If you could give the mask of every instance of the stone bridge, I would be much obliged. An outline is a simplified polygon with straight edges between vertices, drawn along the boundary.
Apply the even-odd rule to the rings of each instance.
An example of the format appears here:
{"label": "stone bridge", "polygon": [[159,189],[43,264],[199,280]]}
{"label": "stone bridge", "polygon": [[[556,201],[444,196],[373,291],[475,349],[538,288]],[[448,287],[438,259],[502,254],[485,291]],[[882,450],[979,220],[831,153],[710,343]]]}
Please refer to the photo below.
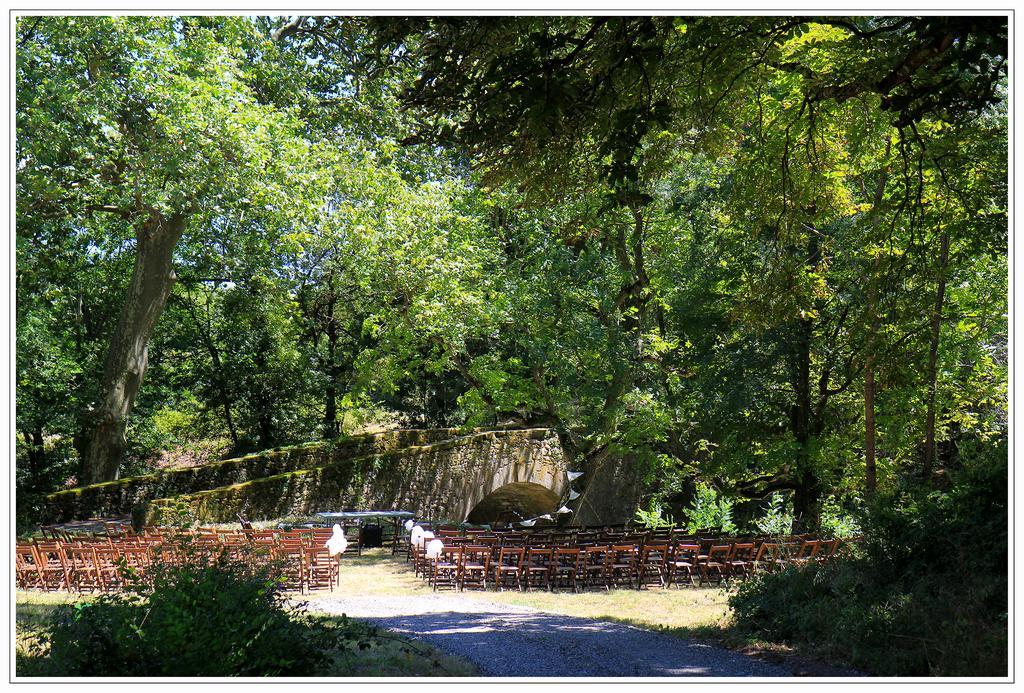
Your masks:
{"label": "stone bridge", "polygon": [[[347,509],[405,509],[429,520],[480,523],[515,520],[553,512],[568,498],[567,462],[555,433],[545,428],[496,429],[463,431],[451,429],[401,430],[274,450],[197,467],[177,469],[59,492],[47,496],[50,522],[132,513],[138,522],[166,522],[169,514],[187,513],[200,522],[232,522],[240,511],[255,520]],[[589,503],[588,522],[619,522],[623,511],[613,511],[605,517],[595,508],[621,506],[631,512],[633,500],[602,498],[600,503]],[[570,507],[587,500],[587,492]]]}

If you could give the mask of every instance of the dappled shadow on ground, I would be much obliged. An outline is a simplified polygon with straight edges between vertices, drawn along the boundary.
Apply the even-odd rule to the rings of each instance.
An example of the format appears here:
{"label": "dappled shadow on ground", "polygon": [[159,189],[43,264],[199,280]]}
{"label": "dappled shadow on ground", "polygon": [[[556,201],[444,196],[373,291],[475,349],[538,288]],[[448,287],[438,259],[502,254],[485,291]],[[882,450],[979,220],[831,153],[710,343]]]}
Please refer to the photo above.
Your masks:
{"label": "dappled shadow on ground", "polygon": [[424,642],[416,642],[408,638],[359,619],[349,619],[343,616],[318,616],[319,622],[337,630],[339,637],[334,643],[329,670],[323,675],[353,677],[431,677],[440,676],[451,677],[472,676],[477,673],[475,666],[470,662],[457,657],[449,656]]}
{"label": "dappled shadow on ground", "polygon": [[474,661],[484,676],[576,677],[771,676],[786,676],[788,671],[709,644],[672,637],[623,625],[546,613],[505,613],[494,610],[472,613],[447,611],[374,618],[373,622],[392,630],[424,639],[451,654]]}
{"label": "dappled shadow on ground", "polygon": [[[495,630],[503,627],[541,639],[547,630],[556,633],[585,633],[598,622],[607,634],[613,629],[641,628],[660,638],[684,643],[671,651],[685,663],[635,658],[626,663],[620,655],[615,661],[590,663],[588,668],[566,662],[554,668],[540,662],[492,664],[494,656],[486,654],[476,661],[492,676],[628,676],[729,675],[690,657],[695,653],[727,651],[742,662],[784,669],[783,675],[845,677],[863,674],[801,655],[787,646],[754,642],[711,615],[698,614],[693,625],[677,626],[679,619],[666,617],[709,606],[687,587],[662,592],[656,589],[628,593],[638,601],[620,604],[617,591],[574,593],[468,591],[464,592],[434,592],[423,579],[414,576],[411,564],[388,549],[370,549],[361,556],[346,554],[342,563],[342,585],[334,591],[303,595],[315,609],[335,601],[327,610],[367,619],[426,638],[458,655],[454,648],[465,647],[475,652],[508,647],[510,652],[521,651],[515,643],[509,644]],[[567,645],[564,637],[548,644],[553,652],[561,652]],[[596,609],[581,602],[595,597],[609,598]],[[575,616],[564,615],[572,610],[580,612]],[[693,595],[695,600],[676,599]]]}

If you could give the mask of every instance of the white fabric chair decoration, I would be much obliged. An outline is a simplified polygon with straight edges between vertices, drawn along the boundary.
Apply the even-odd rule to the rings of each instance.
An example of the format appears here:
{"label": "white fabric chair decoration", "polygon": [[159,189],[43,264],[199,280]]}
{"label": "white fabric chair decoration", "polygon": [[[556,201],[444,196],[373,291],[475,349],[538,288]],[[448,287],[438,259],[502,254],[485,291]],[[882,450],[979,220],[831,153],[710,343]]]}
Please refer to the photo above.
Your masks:
{"label": "white fabric chair decoration", "polygon": [[578,478],[584,475],[584,472],[578,471],[568,471],[566,472],[569,482],[573,481]]}
{"label": "white fabric chair decoration", "polygon": [[414,521],[411,518],[404,523],[404,527],[406,531],[411,531],[415,525]]}
{"label": "white fabric chair decoration", "polygon": [[429,559],[434,560],[438,558],[444,547],[443,542],[439,539],[432,539],[427,546],[426,554]]}
{"label": "white fabric chair decoration", "polygon": [[418,540],[421,538],[425,531],[421,526],[417,525],[412,528],[410,538],[410,543],[418,547],[422,546],[422,543]]}
{"label": "white fabric chair decoration", "polygon": [[567,506],[563,505],[563,506],[559,508],[556,512],[556,514],[566,514],[574,512],[569,508]]}
{"label": "white fabric chair decoration", "polygon": [[422,548],[431,540],[435,538],[434,533],[429,531],[424,531],[418,538],[416,544],[417,548]]}
{"label": "white fabric chair decoration", "polygon": [[534,519],[530,519],[528,520],[524,520],[517,523],[523,526],[530,527],[534,526],[536,524],[536,520]]}
{"label": "white fabric chair decoration", "polygon": [[341,555],[346,551],[348,543],[342,528],[339,524],[333,524],[333,530],[332,537],[327,541],[326,546],[330,555],[335,556]]}
{"label": "white fabric chair decoration", "polygon": [[571,501],[576,499],[580,497],[581,494],[573,489],[570,489],[568,497],[568,500]]}

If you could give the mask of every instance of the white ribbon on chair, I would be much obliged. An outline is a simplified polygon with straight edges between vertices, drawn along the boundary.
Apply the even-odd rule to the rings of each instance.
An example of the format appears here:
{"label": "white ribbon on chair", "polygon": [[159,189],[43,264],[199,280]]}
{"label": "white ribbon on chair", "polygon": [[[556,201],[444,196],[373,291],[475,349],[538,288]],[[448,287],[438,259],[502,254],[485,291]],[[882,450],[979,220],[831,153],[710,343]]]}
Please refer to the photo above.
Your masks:
{"label": "white ribbon on chair", "polygon": [[348,543],[343,530],[339,524],[334,524],[332,537],[327,541],[326,546],[331,555],[335,556],[343,554],[347,548]]}
{"label": "white ribbon on chair", "polygon": [[436,560],[444,548],[443,542],[439,539],[432,539],[427,546],[426,553],[427,557],[432,560]]}

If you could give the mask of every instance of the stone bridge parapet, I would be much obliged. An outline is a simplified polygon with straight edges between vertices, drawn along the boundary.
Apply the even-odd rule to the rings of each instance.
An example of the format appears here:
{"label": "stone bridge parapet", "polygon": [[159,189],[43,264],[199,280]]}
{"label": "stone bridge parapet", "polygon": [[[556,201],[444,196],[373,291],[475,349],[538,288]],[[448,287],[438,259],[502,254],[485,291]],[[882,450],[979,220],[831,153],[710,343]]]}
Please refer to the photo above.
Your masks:
{"label": "stone bridge parapet", "polygon": [[240,511],[255,520],[347,509],[405,509],[427,519],[451,521],[490,521],[503,514],[511,519],[554,512],[567,489],[566,461],[556,434],[545,428],[469,430],[398,431],[276,450],[185,470],[173,470],[55,493],[48,497],[48,520],[56,522],[102,515],[133,514],[138,522],[167,522],[169,514],[185,512],[199,522],[232,522]]}

